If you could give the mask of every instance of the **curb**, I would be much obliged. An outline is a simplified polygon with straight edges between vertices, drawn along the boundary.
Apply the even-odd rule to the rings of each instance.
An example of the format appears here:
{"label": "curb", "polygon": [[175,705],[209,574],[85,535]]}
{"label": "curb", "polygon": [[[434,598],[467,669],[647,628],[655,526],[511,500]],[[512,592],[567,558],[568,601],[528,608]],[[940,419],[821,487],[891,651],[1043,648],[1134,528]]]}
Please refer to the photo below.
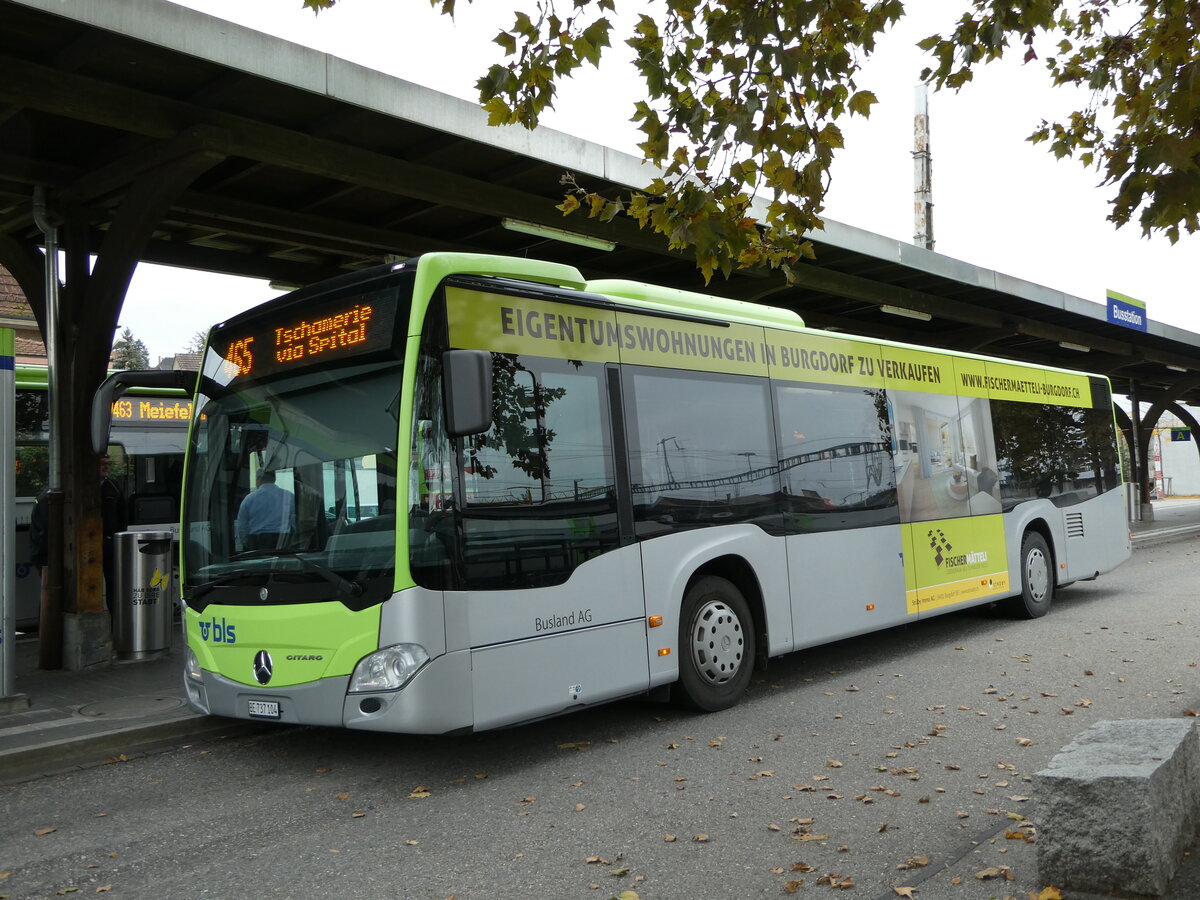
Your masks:
{"label": "curb", "polygon": [[0,752],[0,785],[10,785],[146,755],[182,744],[245,736],[279,728],[231,719],[198,715],[184,716],[153,724],[130,724],[84,737],[69,737],[44,742],[33,746]]}
{"label": "curb", "polygon": [[1200,524],[1187,524],[1178,526],[1149,530],[1140,534],[1133,532],[1132,543],[1136,545],[1186,536],[1190,534],[1200,533]]}

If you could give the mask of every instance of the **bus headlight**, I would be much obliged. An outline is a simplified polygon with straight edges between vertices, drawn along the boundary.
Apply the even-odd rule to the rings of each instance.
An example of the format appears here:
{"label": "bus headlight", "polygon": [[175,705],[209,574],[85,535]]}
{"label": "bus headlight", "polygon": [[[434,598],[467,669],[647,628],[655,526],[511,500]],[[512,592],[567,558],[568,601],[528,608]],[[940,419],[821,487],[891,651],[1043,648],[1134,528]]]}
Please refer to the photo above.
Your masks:
{"label": "bus headlight", "polygon": [[185,664],[184,668],[185,676],[189,679],[197,681],[203,681],[202,671],[196,655],[190,647],[186,647]]}
{"label": "bus headlight", "polygon": [[358,663],[350,680],[349,693],[399,690],[404,687],[429,660],[428,652],[419,644],[402,643],[383,648],[365,657]]}

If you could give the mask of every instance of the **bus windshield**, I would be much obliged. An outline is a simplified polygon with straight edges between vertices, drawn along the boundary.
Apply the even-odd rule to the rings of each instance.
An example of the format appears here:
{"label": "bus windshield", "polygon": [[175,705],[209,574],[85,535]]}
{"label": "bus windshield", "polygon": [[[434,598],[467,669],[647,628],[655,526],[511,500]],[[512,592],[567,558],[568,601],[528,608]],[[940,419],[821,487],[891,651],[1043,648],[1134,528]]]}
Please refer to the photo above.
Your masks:
{"label": "bus windshield", "polygon": [[184,514],[184,579],[190,602],[220,587],[220,602],[295,602],[341,599],[359,607],[390,594],[394,563],[396,458],[401,366],[395,360],[332,370],[315,368],[265,383],[252,382],[198,397],[199,416],[192,434],[189,481]]}
{"label": "bus windshield", "polygon": [[202,367],[189,446],[189,469],[181,527],[183,596],[194,610],[211,603],[270,604],[339,600],[356,610],[390,597],[394,584],[397,441],[401,398],[403,343],[409,285],[404,277],[381,286],[376,273],[346,277],[334,291],[298,292],[289,303],[236,318],[213,331]]}

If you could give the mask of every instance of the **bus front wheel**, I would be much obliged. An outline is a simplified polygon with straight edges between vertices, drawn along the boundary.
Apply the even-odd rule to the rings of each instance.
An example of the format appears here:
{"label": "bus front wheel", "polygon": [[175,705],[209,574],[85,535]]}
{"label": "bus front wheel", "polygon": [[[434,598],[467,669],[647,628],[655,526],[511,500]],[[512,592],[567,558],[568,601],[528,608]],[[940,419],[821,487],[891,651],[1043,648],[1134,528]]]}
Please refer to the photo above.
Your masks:
{"label": "bus front wheel", "polygon": [[755,641],[752,617],[743,595],[732,582],[717,576],[705,576],[689,588],[682,604],[680,624],[680,674],[673,697],[680,706],[707,712],[729,708],[738,702],[749,684],[755,656]]}
{"label": "bus front wheel", "polygon": [[1054,574],[1051,556],[1045,538],[1035,530],[1026,533],[1022,541],[1020,562],[1021,580],[1021,595],[1012,598],[1010,608],[1017,616],[1031,619],[1043,616],[1049,611],[1054,593]]}

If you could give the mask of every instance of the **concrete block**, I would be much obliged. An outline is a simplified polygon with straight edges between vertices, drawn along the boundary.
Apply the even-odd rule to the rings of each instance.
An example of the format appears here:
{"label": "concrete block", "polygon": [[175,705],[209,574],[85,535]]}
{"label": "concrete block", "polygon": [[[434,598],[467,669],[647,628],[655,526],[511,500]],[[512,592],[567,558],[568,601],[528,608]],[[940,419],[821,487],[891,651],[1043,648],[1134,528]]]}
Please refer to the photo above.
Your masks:
{"label": "concrete block", "polygon": [[1200,741],[1193,719],[1112,721],[1097,722],[1060,751],[1035,778],[1039,881],[1059,888],[1127,897],[1161,897],[1195,839],[1200,818]]}
{"label": "concrete block", "polygon": [[68,670],[79,670],[98,665],[108,665],[112,662],[113,651],[111,617],[108,612],[95,613],[68,613],[64,615],[63,630],[63,667]]}

